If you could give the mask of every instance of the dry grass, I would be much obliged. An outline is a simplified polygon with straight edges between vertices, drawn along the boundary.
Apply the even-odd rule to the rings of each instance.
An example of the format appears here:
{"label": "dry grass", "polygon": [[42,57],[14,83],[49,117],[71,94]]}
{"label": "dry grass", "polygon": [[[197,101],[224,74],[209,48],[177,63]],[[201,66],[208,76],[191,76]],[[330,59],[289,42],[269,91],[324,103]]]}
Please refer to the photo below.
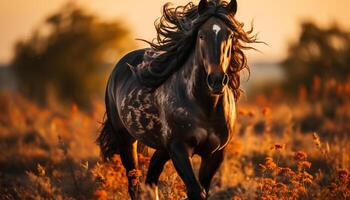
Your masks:
{"label": "dry grass", "polygon": [[[350,199],[349,151],[350,117],[349,85],[335,85],[335,94],[326,91],[320,99],[318,94],[307,95],[301,90],[300,100],[290,105],[261,97],[252,102],[240,104],[235,139],[228,145],[225,162],[212,181],[211,199]],[[96,102],[92,112],[84,113],[74,106],[68,111],[62,112],[59,107],[41,108],[18,95],[2,93],[0,100],[0,199],[128,199],[125,174],[118,156],[109,163],[100,163],[98,147],[93,143],[98,134],[99,122],[102,118],[104,109],[101,102]],[[161,199],[180,199],[186,196],[184,186],[169,161],[166,166],[160,180]],[[141,166],[144,176],[150,159],[140,155]],[[151,188],[144,187],[144,200],[153,197]],[[194,168],[198,170],[199,157],[193,157]]]}

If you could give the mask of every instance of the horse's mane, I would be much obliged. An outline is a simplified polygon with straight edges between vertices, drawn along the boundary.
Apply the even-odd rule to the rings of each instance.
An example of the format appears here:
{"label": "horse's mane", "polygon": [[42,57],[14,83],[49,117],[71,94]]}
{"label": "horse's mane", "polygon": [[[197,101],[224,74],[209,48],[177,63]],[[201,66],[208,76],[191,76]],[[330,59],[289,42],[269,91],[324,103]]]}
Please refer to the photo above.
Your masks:
{"label": "horse's mane", "polygon": [[226,8],[228,4],[226,1],[214,0],[209,2],[209,6],[204,13],[198,14],[197,6],[191,2],[183,6],[173,7],[170,3],[166,3],[163,7],[163,12],[161,18],[155,22],[155,26],[157,33],[157,37],[151,42],[145,41],[152,47],[149,51],[145,53],[144,60],[147,64],[142,67],[133,68],[140,82],[144,85],[151,88],[157,88],[163,83],[186,62],[187,59],[196,43],[197,33],[201,25],[211,17],[214,16],[219,18],[225,22],[235,33],[235,37],[233,37],[232,58],[227,73],[230,78],[229,88],[232,90],[236,99],[240,96],[240,76],[239,72],[243,69],[249,69],[246,57],[242,50],[251,48],[245,44],[257,42],[256,35],[252,35],[253,29],[247,31],[243,30],[244,24],[239,22],[235,19],[233,14],[229,13]]}

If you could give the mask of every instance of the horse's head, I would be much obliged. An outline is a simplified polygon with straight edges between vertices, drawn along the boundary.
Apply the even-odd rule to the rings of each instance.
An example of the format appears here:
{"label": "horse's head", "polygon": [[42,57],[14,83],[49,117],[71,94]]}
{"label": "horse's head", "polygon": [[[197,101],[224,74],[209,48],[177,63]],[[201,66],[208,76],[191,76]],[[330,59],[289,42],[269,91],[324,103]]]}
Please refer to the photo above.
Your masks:
{"label": "horse's head", "polygon": [[[198,31],[197,37],[196,48],[196,53],[197,61],[200,66],[204,67],[207,77],[207,85],[212,95],[220,95],[224,93],[224,89],[228,84],[230,80],[230,76],[228,74],[228,69],[230,65],[232,57],[232,48],[234,37],[234,30],[227,23],[218,16],[212,15],[201,25]],[[198,11],[199,15],[210,15],[210,9],[212,9],[207,1],[208,0],[201,0],[198,6]],[[230,0],[232,1],[225,6],[226,14],[234,16],[237,10],[237,4],[236,0]]]}
{"label": "horse's head", "polygon": [[244,69],[249,69],[246,57],[243,50],[250,49],[249,44],[257,42],[256,35],[252,34],[253,29],[247,31],[243,30],[244,24],[235,19],[235,15],[237,10],[237,4],[236,0],[225,0],[201,0],[197,7],[191,2],[183,6],[172,7],[172,5],[168,3],[163,6],[163,15],[155,24],[157,35],[156,40],[147,43],[151,44],[153,54],[145,56],[147,63],[146,67],[138,68],[135,72],[141,82],[146,86],[152,88],[157,88],[167,80],[173,74],[186,64],[193,52],[195,61],[201,72],[205,71],[205,78],[200,77],[200,80],[206,81],[211,95],[221,95],[228,87],[233,93],[236,100],[240,95],[240,71]]}

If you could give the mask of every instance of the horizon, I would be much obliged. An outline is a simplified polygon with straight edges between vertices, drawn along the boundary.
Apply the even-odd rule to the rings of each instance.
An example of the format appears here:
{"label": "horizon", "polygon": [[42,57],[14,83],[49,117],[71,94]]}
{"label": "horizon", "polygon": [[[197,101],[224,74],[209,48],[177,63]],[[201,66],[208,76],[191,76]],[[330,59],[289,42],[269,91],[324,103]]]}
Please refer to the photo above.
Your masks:
{"label": "horizon", "polygon": [[[349,29],[350,25],[350,12],[347,12],[346,8],[350,7],[350,2],[345,0],[340,0],[336,5],[329,0],[320,2],[313,0],[306,2],[299,0],[293,2],[289,2],[274,0],[264,2],[256,0],[248,0],[244,1],[238,1],[238,8],[237,19],[245,24],[247,29],[249,29],[251,20],[254,20],[254,28],[256,33],[259,33],[259,39],[267,43],[269,45],[255,45],[262,53],[253,51],[247,52],[247,54],[251,63],[261,62],[276,63],[282,60],[286,55],[288,44],[292,41],[296,39],[300,30],[300,22],[307,20],[315,22],[321,26],[325,26],[336,23],[342,28]],[[19,0],[14,0],[10,2],[0,2],[0,26],[4,27],[0,41],[0,65],[8,65],[13,55],[13,47],[17,41],[28,38],[34,29],[41,25],[47,16],[55,12],[70,0],[53,0],[49,2],[42,0],[31,0],[27,1]],[[142,38],[148,40],[155,38],[155,32],[153,23],[160,15],[161,6],[167,1],[161,0],[153,1],[142,4],[136,0],[121,3],[119,0],[106,0],[102,1],[92,0],[77,0],[76,3],[86,9],[90,12],[95,13],[104,20],[118,20],[123,19],[125,24],[131,31],[133,38]],[[184,0],[179,0],[175,1],[171,1],[175,5],[182,5],[190,1]],[[140,47],[144,47],[147,45],[135,40],[136,44]],[[264,6],[265,10],[261,9]]]}

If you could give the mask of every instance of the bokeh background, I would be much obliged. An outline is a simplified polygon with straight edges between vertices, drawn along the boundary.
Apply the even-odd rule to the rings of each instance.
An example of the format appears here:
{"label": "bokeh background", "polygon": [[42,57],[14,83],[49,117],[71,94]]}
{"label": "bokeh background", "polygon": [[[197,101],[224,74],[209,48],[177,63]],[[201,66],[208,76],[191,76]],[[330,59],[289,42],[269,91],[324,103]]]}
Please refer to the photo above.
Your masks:
{"label": "bokeh background", "polygon": [[[162,0],[143,1],[99,0],[11,0],[0,0],[0,147],[4,150],[0,154],[0,199],[38,199],[74,198],[127,199],[124,174],[118,157],[109,163],[99,162],[99,152],[95,142],[104,113],[103,96],[107,78],[118,59],[128,51],[148,46],[135,38],[151,40],[155,37],[154,21],[161,16],[161,6],[167,2]],[[258,44],[252,46],[260,51],[246,51],[251,72],[243,71],[242,81],[245,92],[238,105],[238,122],[236,128],[236,138],[229,146],[226,162],[214,180],[213,187],[214,198],[234,197],[245,199],[273,198],[312,199],[316,198],[343,199],[350,198],[349,180],[350,82],[350,2],[346,0],[333,1],[329,0],[288,1],[272,0],[238,0],[238,11],[236,18],[245,24],[247,30],[253,25],[259,39],[268,45]],[[162,196],[167,199],[178,199],[184,196],[184,188],[169,162],[161,179]],[[145,171],[152,149],[139,156]],[[173,0],[173,5],[185,5],[187,0]],[[198,167],[198,158],[194,158],[194,168]],[[290,174],[282,174],[283,170],[291,170]]]}

